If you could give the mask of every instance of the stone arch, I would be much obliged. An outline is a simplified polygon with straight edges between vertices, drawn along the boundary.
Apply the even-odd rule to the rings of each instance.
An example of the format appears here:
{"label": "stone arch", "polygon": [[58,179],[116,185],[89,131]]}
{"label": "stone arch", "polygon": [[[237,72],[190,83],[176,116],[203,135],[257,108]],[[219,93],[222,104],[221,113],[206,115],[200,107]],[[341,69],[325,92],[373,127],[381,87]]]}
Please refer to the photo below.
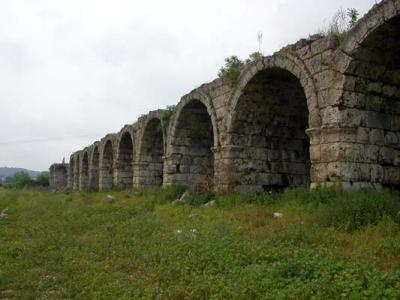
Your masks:
{"label": "stone arch", "polygon": [[141,133],[138,139],[137,178],[137,186],[161,186],[163,183],[163,162],[165,146],[165,135],[160,115],[158,113],[157,115],[148,117],[144,123]]}
{"label": "stone arch", "polygon": [[101,153],[100,168],[100,189],[103,190],[109,189],[113,188],[114,184],[114,153],[113,140],[109,138],[103,141],[103,145]]}
{"label": "stone arch", "polygon": [[242,74],[237,88],[232,95],[230,102],[231,115],[228,124],[228,140],[230,154],[229,171],[230,185],[241,189],[262,190],[268,190],[279,189],[295,185],[308,185],[310,181],[311,166],[310,157],[310,142],[306,133],[307,129],[321,127],[321,121],[319,113],[317,96],[313,82],[305,68],[287,56],[277,55],[252,64]]}
{"label": "stone arch", "polygon": [[89,167],[89,181],[88,185],[89,189],[98,190],[99,188],[99,172],[100,158],[99,145],[95,144],[92,149],[90,158]]}
{"label": "stone arch", "polygon": [[362,18],[356,24],[347,35],[342,47],[342,51],[347,54],[347,58],[343,64],[346,67],[343,69],[348,69],[353,59],[354,53],[365,47],[365,42],[367,39],[371,39],[371,35],[376,34],[376,30],[382,30],[382,26],[386,26],[400,15],[400,0],[383,0],[378,4],[377,4]]}
{"label": "stone arch", "polygon": [[80,190],[84,190],[88,188],[89,168],[89,160],[88,151],[84,151],[82,154],[81,164],[80,173],[79,184],[79,188]]}
{"label": "stone arch", "polygon": [[216,113],[212,103],[212,99],[208,96],[200,92],[195,91],[183,97],[175,109],[173,116],[172,116],[168,130],[166,142],[166,154],[169,155],[171,148],[170,146],[172,141],[174,140],[176,136],[177,124],[179,117],[182,113],[182,111],[187,105],[189,103],[194,100],[198,101],[202,103],[206,109],[209,116],[210,116],[213,130],[213,146],[216,148],[220,146],[220,136]]}
{"label": "stone arch", "polygon": [[232,119],[237,111],[237,107],[239,100],[243,94],[247,92],[246,87],[248,87],[249,82],[253,80],[255,76],[261,72],[265,73],[272,69],[273,70],[280,69],[297,78],[298,82],[303,89],[306,98],[306,102],[309,113],[309,118],[308,122],[310,128],[318,128],[322,125],[320,111],[318,105],[318,95],[314,80],[307,68],[301,60],[287,53],[281,53],[268,57],[264,58],[247,66],[241,74],[239,78],[238,83],[233,91],[228,103],[231,118],[228,121],[228,133],[232,125]]}
{"label": "stone arch", "polygon": [[350,32],[341,50],[344,78],[342,87],[341,103],[343,107],[341,113],[341,124],[353,129],[353,138],[343,145],[341,173],[342,180],[351,186],[370,187],[378,187],[382,186],[400,188],[400,0],[383,0],[364,16]]}
{"label": "stone arch", "polygon": [[220,146],[219,133],[217,125],[215,112],[211,100],[200,93],[194,92],[181,100],[176,109],[170,124],[168,134],[166,150],[167,155],[164,175],[164,184],[177,184],[188,185],[195,189],[206,190],[213,189],[214,181],[214,156],[213,149]]}
{"label": "stone arch", "polygon": [[129,131],[125,130],[120,134],[120,138],[118,144],[116,167],[117,186],[126,187],[131,188],[133,184],[133,167],[134,145],[134,140],[132,135]]}

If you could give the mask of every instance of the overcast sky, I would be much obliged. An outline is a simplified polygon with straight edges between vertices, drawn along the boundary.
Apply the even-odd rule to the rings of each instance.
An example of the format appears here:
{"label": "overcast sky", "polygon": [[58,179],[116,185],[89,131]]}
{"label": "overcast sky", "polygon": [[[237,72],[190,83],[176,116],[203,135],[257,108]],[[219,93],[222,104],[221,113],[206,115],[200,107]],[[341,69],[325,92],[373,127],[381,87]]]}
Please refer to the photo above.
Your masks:
{"label": "overcast sky", "polygon": [[339,8],[355,7],[363,14],[374,4],[374,0],[168,0],[0,0],[0,166],[23,167],[38,170],[46,170],[52,162],[60,162],[64,156],[68,162],[71,153],[90,144],[111,132],[116,132],[125,124],[133,123],[141,114],[178,102],[181,96],[203,83],[214,79],[225,57],[235,54],[243,58],[258,49],[257,32],[263,32],[262,52],[266,55],[271,54],[287,44],[314,33],[326,24]]}

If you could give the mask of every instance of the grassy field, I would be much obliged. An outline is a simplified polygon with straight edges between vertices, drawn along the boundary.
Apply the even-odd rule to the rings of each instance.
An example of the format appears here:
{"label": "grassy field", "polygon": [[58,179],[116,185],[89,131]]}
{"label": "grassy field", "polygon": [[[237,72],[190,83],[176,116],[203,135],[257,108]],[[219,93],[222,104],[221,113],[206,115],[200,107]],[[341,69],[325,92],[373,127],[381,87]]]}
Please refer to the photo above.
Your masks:
{"label": "grassy field", "polygon": [[[117,191],[106,193],[54,193],[30,190],[0,190],[0,212],[7,208],[0,218],[0,299],[268,299],[400,299],[400,195],[386,192],[341,193],[327,190],[307,191],[299,188],[281,194],[235,195],[216,197],[209,195],[195,195],[188,198],[187,203],[182,205],[172,204],[182,191],[178,188],[135,192]],[[204,208],[201,204],[211,199],[217,199],[214,207]],[[114,195],[113,203],[107,202],[107,194]],[[282,218],[274,218],[274,212],[283,213]]]}

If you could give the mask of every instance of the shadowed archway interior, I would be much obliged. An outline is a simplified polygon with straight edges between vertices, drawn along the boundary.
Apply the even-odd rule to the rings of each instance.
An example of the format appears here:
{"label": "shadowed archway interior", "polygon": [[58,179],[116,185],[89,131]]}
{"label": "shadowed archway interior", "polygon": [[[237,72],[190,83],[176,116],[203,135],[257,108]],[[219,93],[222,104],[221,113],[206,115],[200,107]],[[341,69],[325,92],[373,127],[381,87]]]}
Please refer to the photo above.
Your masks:
{"label": "shadowed archway interior", "polygon": [[173,148],[177,150],[176,154],[178,158],[178,162],[176,165],[176,172],[182,180],[182,184],[188,184],[194,188],[200,190],[212,190],[214,183],[214,156],[212,150],[214,141],[213,126],[210,116],[205,105],[200,100],[190,100],[182,109],[179,115],[176,125],[175,137],[172,143]]}
{"label": "shadowed archway interior", "polygon": [[140,152],[140,156],[139,160],[140,162],[139,181],[142,186],[161,186],[163,182],[163,167],[164,145],[163,129],[162,128],[160,119],[154,118],[148,122],[143,134],[141,143]]}
{"label": "shadowed archway interior", "polygon": [[231,163],[232,176],[234,186],[251,187],[261,190],[270,190],[279,189],[294,185],[309,185],[310,174],[309,141],[305,131],[308,127],[308,112],[307,101],[304,90],[299,81],[292,73],[280,68],[271,68],[259,72],[248,82],[241,95],[234,110],[230,137],[232,145],[241,149]]}
{"label": "shadowed archway interior", "polygon": [[126,187],[131,188],[133,183],[133,143],[131,135],[129,132],[125,132],[121,137],[118,149],[117,171],[118,185],[122,187]]}
{"label": "shadowed archway interior", "polygon": [[114,171],[113,168],[113,161],[114,159],[112,141],[108,140],[105,145],[103,150],[102,163],[101,169],[102,173],[102,189],[111,189],[113,186]]}
{"label": "shadowed archway interior", "polygon": [[358,140],[359,144],[354,146],[367,150],[367,155],[353,157],[351,163],[356,163],[360,171],[357,175],[359,181],[377,183],[387,187],[400,188],[400,17],[396,16],[373,31],[359,46],[353,55],[353,59],[346,72],[347,79],[344,85],[343,101],[345,105],[353,110],[352,115],[357,116],[360,120],[358,132],[363,133],[363,137]]}
{"label": "shadowed archway interior", "polygon": [[100,158],[99,151],[99,147],[97,146],[95,146],[93,150],[92,157],[90,164],[89,184],[89,188],[93,190],[98,190],[99,188],[99,156]]}

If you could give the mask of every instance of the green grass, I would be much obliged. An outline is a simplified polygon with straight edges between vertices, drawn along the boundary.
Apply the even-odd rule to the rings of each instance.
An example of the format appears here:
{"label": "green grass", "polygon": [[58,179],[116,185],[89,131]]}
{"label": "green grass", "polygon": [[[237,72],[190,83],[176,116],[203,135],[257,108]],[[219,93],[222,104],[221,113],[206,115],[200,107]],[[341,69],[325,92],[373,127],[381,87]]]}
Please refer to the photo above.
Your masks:
{"label": "green grass", "polygon": [[[370,192],[347,193],[324,190],[309,192],[303,189],[295,189],[281,194],[231,195],[220,197],[213,195],[192,195],[188,198],[191,205],[175,205],[170,203],[182,193],[181,187],[132,192],[124,191],[108,192],[115,197],[114,203],[106,203],[107,193],[55,193],[31,190],[0,190],[0,212],[6,207],[8,217],[0,220],[0,299],[267,299],[395,299],[400,297],[400,264],[399,195],[387,192]],[[215,207],[203,208],[201,204],[212,199],[218,200]],[[273,217],[274,212],[283,212],[283,217],[279,219]]]}

